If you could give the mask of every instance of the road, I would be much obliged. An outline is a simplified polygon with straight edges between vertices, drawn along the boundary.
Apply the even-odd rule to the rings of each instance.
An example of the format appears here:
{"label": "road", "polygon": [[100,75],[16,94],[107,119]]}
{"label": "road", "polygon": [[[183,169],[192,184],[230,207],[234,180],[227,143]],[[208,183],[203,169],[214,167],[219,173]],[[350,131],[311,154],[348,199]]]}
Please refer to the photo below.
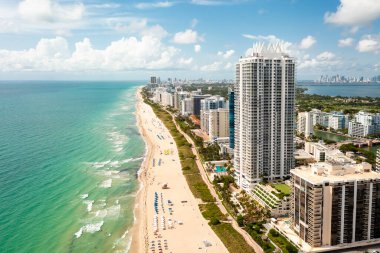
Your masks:
{"label": "road", "polygon": [[200,156],[198,152],[195,147],[195,144],[191,138],[184,132],[182,130],[175,120],[175,116],[171,112],[166,110],[172,117],[172,119],[177,129],[186,139],[192,146],[192,151],[196,158],[196,163],[204,182],[205,182],[209,189],[212,195],[216,199],[216,203],[220,210],[228,219],[233,227],[238,233],[242,235],[246,242],[253,248],[256,253],[264,253],[263,249],[258,245],[246,231],[239,226],[234,218],[229,214],[216,192],[213,185],[210,181],[206,171],[201,161]]}

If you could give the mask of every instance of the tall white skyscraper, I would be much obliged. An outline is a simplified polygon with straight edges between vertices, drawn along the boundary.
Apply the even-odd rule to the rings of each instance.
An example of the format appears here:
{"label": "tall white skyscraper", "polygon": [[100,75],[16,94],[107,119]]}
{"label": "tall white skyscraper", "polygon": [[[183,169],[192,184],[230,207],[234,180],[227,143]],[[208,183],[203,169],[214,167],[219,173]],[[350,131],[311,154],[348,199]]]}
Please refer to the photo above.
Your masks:
{"label": "tall white skyscraper", "polygon": [[236,65],[235,106],[235,146],[234,163],[237,182],[244,189],[249,190],[264,178],[271,180],[283,178],[290,175],[290,171],[294,166],[294,142],[295,88],[295,60],[282,51],[281,45],[270,45],[265,47],[261,43],[253,47],[251,55],[240,59]]}

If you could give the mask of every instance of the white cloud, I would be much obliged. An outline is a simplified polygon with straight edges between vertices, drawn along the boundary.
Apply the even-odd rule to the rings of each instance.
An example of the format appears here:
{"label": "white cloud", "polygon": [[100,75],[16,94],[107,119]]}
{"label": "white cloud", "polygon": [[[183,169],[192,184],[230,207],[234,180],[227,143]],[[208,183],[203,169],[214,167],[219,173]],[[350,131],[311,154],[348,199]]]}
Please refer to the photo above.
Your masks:
{"label": "white cloud", "polygon": [[229,62],[224,66],[225,71],[226,70],[231,70],[233,66],[233,64]]}
{"label": "white cloud", "polygon": [[266,35],[268,36],[262,35],[255,35],[247,34],[243,34],[242,36],[249,39],[260,41],[263,41],[276,42],[281,40],[274,35]]}
{"label": "white cloud", "polygon": [[19,32],[19,27],[16,23],[9,19],[6,19],[0,18],[0,33],[15,33]]}
{"label": "white cloud", "polygon": [[194,51],[197,53],[201,51],[201,45],[197,44],[195,45],[194,46]]}
{"label": "white cloud", "polygon": [[368,36],[363,37],[358,43],[356,47],[357,51],[362,52],[373,52],[378,53],[380,49],[380,36],[366,35]]}
{"label": "white cloud", "polygon": [[216,61],[208,65],[205,65],[200,68],[201,71],[210,72],[215,72],[221,70],[222,65],[223,63],[219,61]]}
{"label": "white cloud", "polygon": [[96,4],[88,5],[88,7],[96,8],[101,9],[113,9],[118,8],[122,5],[115,3],[106,3],[102,4]]}
{"label": "white cloud", "polygon": [[187,30],[183,32],[179,32],[174,35],[173,42],[179,44],[193,44],[201,40],[197,32],[191,29],[187,29]]}
{"label": "white cloud", "polygon": [[[95,49],[91,43],[90,39],[86,38],[79,42],[75,43],[75,49],[70,51],[66,39],[59,37],[51,39],[41,39],[34,48],[19,51],[15,50],[0,50],[0,69],[3,71],[57,71],[61,72],[96,71],[122,71],[152,69],[170,69],[177,68],[175,62],[179,56],[180,50],[171,46],[164,45],[160,38],[149,36],[142,36],[141,39],[134,37],[123,38],[111,42],[108,46],[103,49]],[[183,59],[181,59],[182,64],[190,64],[192,59]]]}
{"label": "white cloud", "polygon": [[326,51],[319,54],[314,58],[310,58],[310,56],[309,55],[302,60],[298,66],[298,68],[302,70],[322,71],[329,69],[334,66],[341,64],[341,62],[337,58],[334,53],[327,51]]}
{"label": "white cloud", "polygon": [[130,34],[137,34],[150,36],[160,38],[165,38],[168,34],[168,33],[164,28],[159,25],[157,25],[149,26],[148,21],[147,19],[129,18],[108,18],[107,21],[108,26],[115,30],[119,32]]}
{"label": "white cloud", "polygon": [[33,22],[44,22],[51,23],[63,21],[77,21],[82,19],[84,15],[85,11],[85,7],[82,3],[68,4],[61,4],[57,1],[49,0],[24,0],[19,3],[18,8],[18,12],[21,17],[26,20]]}
{"label": "white cloud", "polygon": [[135,7],[139,9],[143,9],[160,8],[165,8],[172,7],[175,3],[173,2],[166,1],[162,2],[156,2],[152,3],[148,2],[144,2],[136,4]]}
{"label": "white cloud", "polygon": [[333,52],[326,51],[324,52],[323,52],[318,55],[317,55],[316,59],[322,61],[329,61],[335,58],[335,54],[331,53]]}
{"label": "white cloud", "polygon": [[310,35],[302,39],[301,43],[300,44],[300,48],[303,49],[308,49],[313,46],[316,42],[316,40],[312,35],[311,37]]}
{"label": "white cloud", "polygon": [[193,4],[200,5],[209,5],[207,6],[220,5],[228,4],[232,1],[227,1],[219,0],[221,1],[215,0],[191,0],[192,5]]}
{"label": "white cloud", "polygon": [[351,26],[355,32],[359,27],[367,25],[379,18],[380,18],[380,2],[377,0],[340,0],[340,4],[337,9],[337,11],[332,13],[328,12],[326,13],[324,18],[325,22],[337,25],[342,25]]}
{"label": "white cloud", "polygon": [[193,58],[190,57],[190,58],[185,59],[187,58],[180,58],[178,62],[180,65],[188,65],[192,63],[193,62]]}
{"label": "white cloud", "polygon": [[226,59],[230,58],[235,52],[234,50],[228,50],[225,52],[220,51],[216,54],[219,56],[221,56]]}
{"label": "white cloud", "polygon": [[354,39],[352,38],[346,38],[344,39],[340,39],[338,42],[338,46],[341,47],[348,47],[353,45]]}

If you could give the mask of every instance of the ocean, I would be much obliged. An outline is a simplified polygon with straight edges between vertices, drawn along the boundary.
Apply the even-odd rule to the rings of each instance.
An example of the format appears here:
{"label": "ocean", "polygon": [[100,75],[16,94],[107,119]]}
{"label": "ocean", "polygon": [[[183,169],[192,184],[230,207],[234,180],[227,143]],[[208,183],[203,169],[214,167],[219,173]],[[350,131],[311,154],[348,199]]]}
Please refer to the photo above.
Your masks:
{"label": "ocean", "polygon": [[136,89],[142,82],[100,82],[0,81],[0,252],[39,252],[125,252],[131,240],[129,230],[134,222],[133,209],[136,192],[139,186],[136,176],[145,153],[145,146],[136,126],[135,111]]}
{"label": "ocean", "polygon": [[297,83],[297,87],[305,88],[309,89],[305,93],[312,94],[324,95],[335,96],[346,96],[350,97],[354,96],[369,97],[380,97],[380,83],[360,83],[354,84],[356,83],[348,84],[345,83],[341,84],[313,84],[304,82],[306,83]]}

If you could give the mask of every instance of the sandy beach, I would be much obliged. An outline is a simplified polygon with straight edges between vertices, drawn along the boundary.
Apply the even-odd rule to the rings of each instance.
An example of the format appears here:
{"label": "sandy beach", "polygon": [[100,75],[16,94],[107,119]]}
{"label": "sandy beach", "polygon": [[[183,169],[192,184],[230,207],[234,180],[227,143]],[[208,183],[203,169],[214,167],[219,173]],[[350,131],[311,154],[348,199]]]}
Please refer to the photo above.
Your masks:
{"label": "sandy beach", "polygon": [[[209,226],[203,217],[198,207],[199,200],[195,199],[190,190],[182,173],[177,149],[174,141],[170,134],[161,121],[157,118],[149,105],[143,103],[140,92],[137,93],[138,98],[136,114],[139,129],[146,143],[148,150],[139,175],[139,179],[142,186],[137,195],[135,210],[136,221],[132,230],[132,240],[130,252],[212,252],[219,253],[228,252],[224,245]],[[166,185],[168,189],[163,189]]]}

